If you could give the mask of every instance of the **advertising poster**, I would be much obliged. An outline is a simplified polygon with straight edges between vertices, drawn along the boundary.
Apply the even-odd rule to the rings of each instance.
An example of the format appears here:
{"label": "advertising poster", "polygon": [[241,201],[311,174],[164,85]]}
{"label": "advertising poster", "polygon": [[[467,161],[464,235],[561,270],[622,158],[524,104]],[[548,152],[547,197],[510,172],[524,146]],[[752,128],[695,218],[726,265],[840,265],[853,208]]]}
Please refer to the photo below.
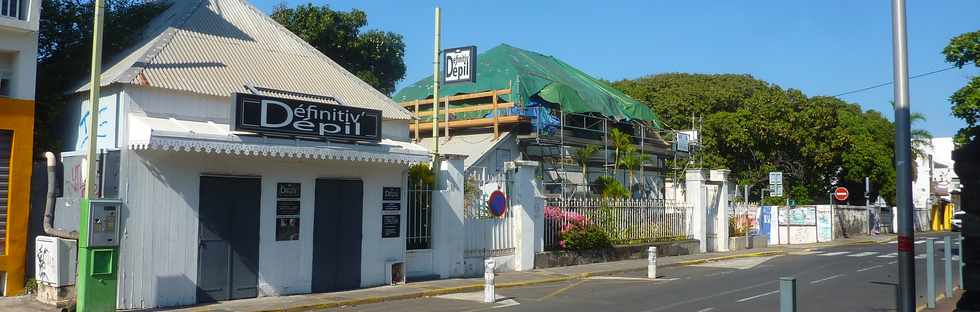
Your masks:
{"label": "advertising poster", "polygon": [[298,217],[279,217],[276,221],[276,241],[284,241],[299,240],[299,225],[300,221]]}

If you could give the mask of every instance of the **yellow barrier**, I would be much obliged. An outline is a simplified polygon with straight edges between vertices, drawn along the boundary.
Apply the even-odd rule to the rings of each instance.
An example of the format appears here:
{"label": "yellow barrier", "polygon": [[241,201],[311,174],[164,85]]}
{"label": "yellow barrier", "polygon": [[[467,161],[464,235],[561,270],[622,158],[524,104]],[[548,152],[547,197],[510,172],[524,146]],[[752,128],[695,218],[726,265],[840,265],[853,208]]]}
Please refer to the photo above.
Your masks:
{"label": "yellow barrier", "polygon": [[6,272],[6,283],[3,295],[8,296],[20,295],[23,290],[25,282],[26,249],[29,206],[30,185],[32,166],[33,140],[34,132],[34,101],[26,100],[0,98],[0,130],[14,131],[11,149],[8,191],[8,203],[5,253],[0,256],[0,272]]}

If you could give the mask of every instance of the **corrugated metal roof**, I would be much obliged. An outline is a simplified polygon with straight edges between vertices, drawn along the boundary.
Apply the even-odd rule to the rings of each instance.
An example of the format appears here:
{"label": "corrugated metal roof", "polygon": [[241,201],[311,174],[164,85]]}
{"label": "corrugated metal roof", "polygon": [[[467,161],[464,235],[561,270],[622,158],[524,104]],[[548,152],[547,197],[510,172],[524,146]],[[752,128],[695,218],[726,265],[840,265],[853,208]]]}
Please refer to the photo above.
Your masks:
{"label": "corrugated metal roof", "polygon": [[[502,142],[510,138],[512,132],[503,132],[498,138],[494,139],[494,133],[481,133],[457,135],[449,137],[440,137],[440,153],[445,154],[464,155],[464,169],[468,169],[486,156],[486,154],[492,151]],[[416,144],[430,149],[434,142],[432,138],[423,138]]]}
{"label": "corrugated metal roof", "polygon": [[[102,86],[117,83],[127,83],[220,96],[229,96],[234,92],[247,92],[246,85],[337,97],[347,105],[381,110],[385,119],[411,119],[412,114],[293,34],[244,0],[182,0],[172,2],[171,6],[147,26],[142,41],[106,67],[102,76]],[[76,92],[88,91],[90,85],[86,81]]]}

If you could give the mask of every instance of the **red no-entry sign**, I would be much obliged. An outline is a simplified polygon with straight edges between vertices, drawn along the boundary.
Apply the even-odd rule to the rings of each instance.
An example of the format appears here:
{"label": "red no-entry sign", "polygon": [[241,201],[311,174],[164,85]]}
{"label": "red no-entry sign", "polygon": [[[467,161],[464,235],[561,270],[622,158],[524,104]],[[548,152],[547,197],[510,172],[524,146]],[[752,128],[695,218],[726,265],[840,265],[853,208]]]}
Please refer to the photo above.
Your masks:
{"label": "red no-entry sign", "polygon": [[834,191],[833,195],[836,200],[839,201],[846,201],[849,195],[849,191],[846,188],[842,187],[837,187]]}

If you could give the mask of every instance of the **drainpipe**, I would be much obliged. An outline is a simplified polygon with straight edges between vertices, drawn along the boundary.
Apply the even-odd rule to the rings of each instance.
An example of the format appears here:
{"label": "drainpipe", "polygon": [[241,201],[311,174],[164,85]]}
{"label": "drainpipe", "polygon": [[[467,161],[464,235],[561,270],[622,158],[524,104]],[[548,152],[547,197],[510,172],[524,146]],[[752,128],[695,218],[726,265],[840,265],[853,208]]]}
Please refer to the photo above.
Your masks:
{"label": "drainpipe", "polygon": [[44,155],[47,161],[47,189],[45,207],[43,221],[43,229],[46,234],[60,238],[78,240],[79,236],[78,231],[70,231],[53,227],[55,199],[55,190],[56,176],[55,172],[57,162],[54,154],[50,152],[46,152]]}

